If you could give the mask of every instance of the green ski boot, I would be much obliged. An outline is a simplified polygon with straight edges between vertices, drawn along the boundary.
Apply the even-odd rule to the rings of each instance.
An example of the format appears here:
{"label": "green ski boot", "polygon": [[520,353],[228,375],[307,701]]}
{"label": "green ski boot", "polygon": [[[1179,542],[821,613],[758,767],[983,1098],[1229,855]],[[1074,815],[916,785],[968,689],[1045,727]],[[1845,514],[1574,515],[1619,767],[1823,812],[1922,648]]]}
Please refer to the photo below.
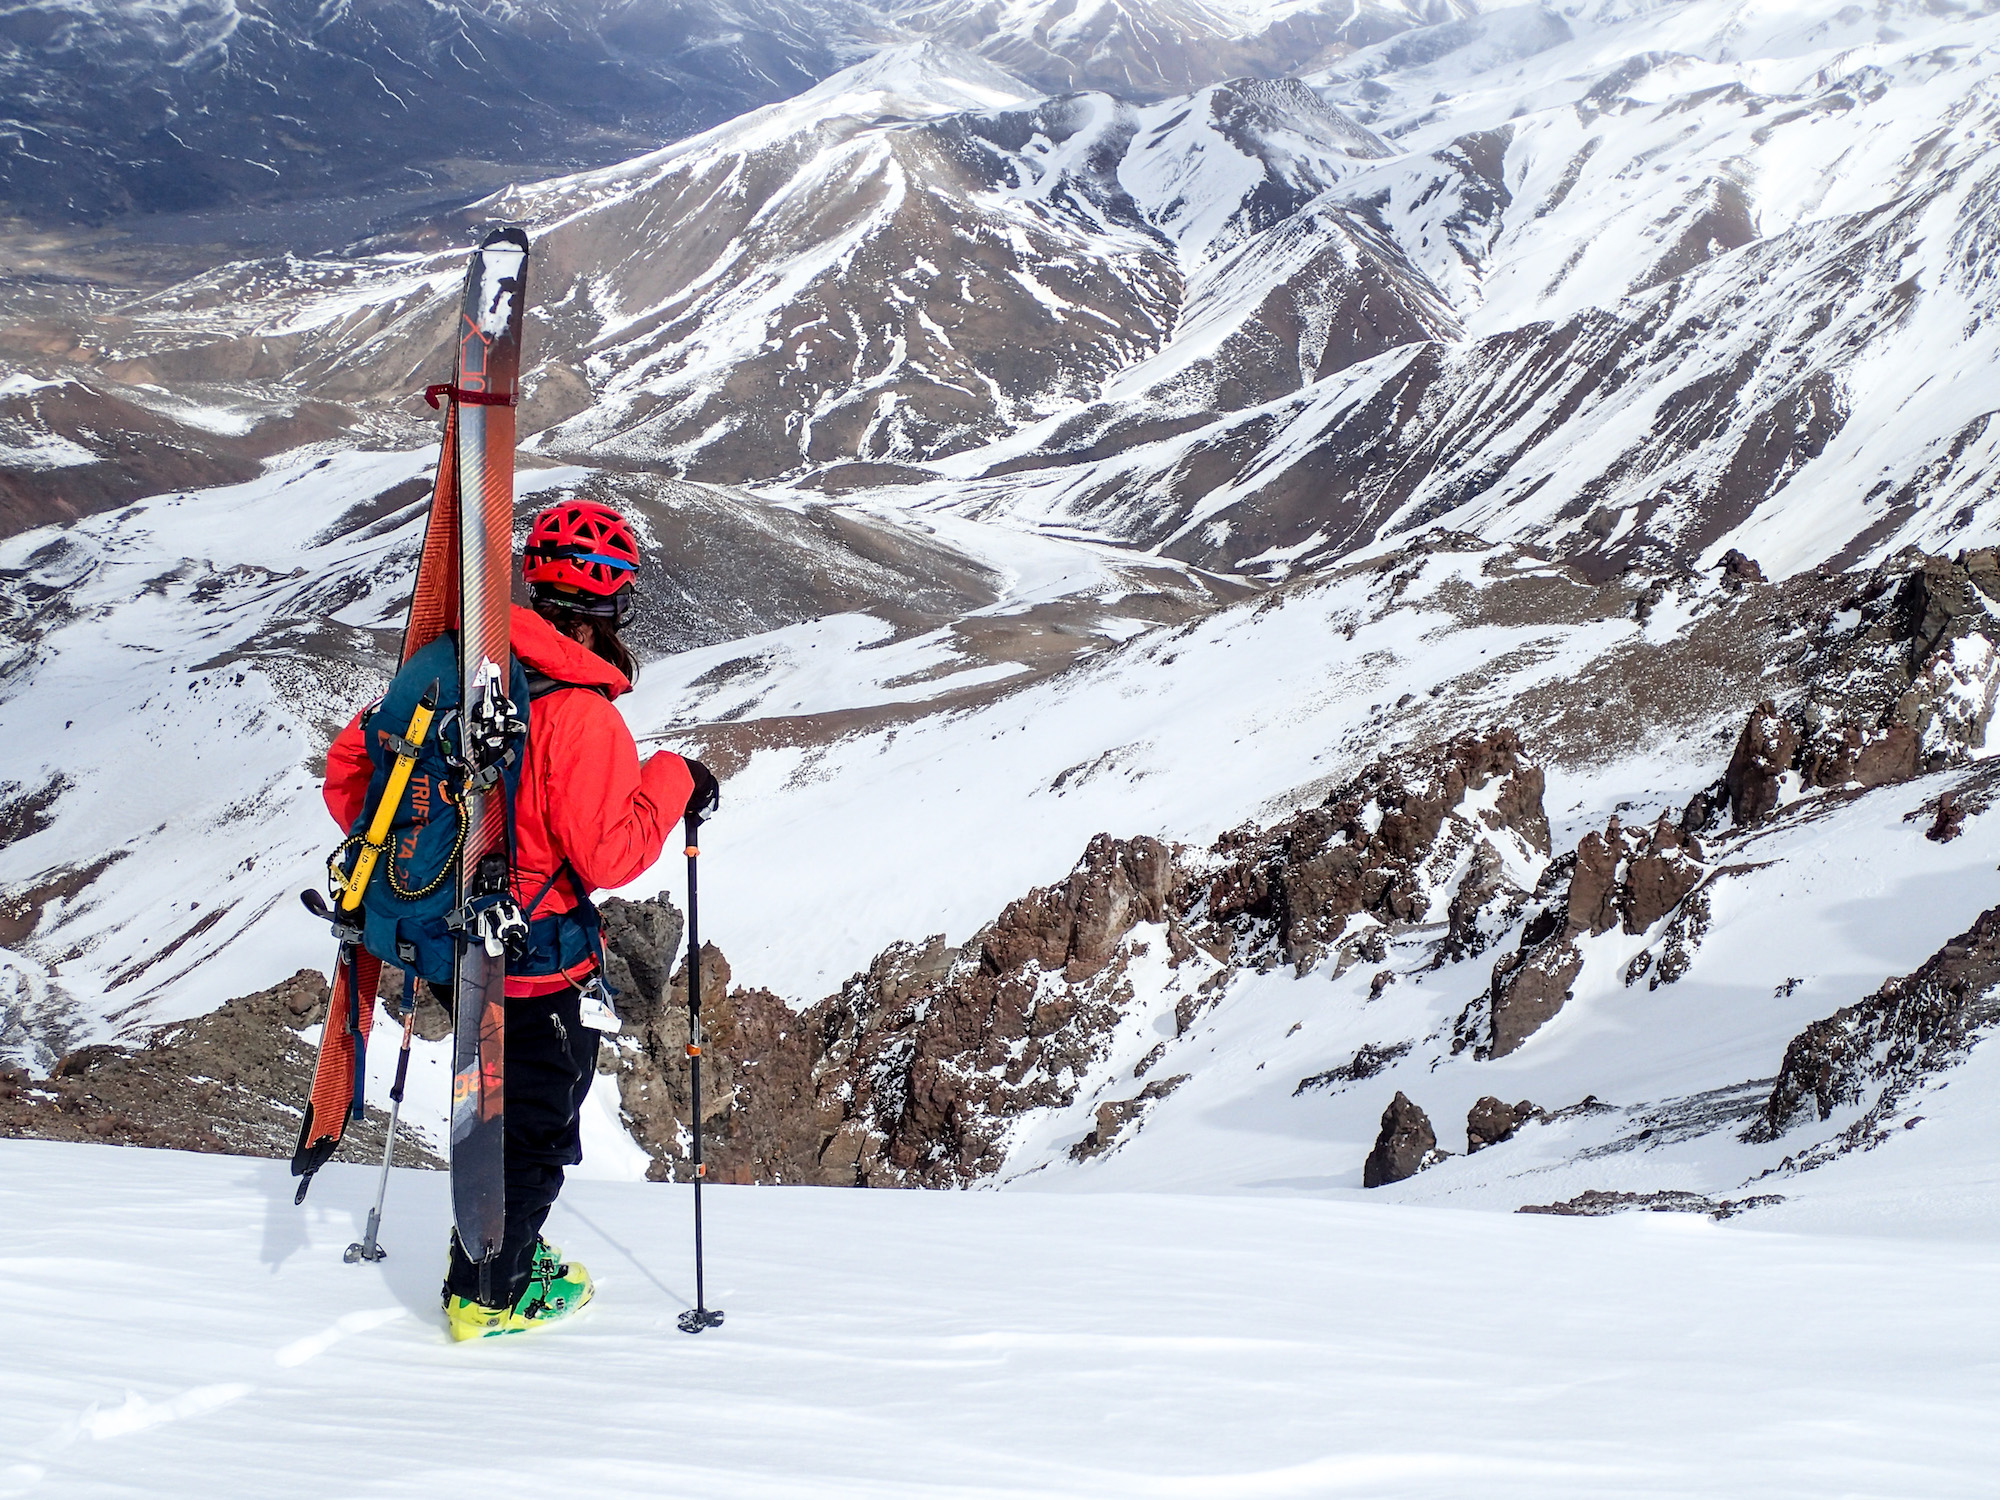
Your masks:
{"label": "green ski boot", "polygon": [[489,1307],[472,1300],[453,1295],[446,1298],[445,1309],[453,1339],[462,1340],[525,1332],[547,1327],[579,1311],[594,1295],[594,1284],[582,1263],[564,1261],[558,1250],[538,1238],[531,1265],[530,1278],[519,1300],[510,1308]]}

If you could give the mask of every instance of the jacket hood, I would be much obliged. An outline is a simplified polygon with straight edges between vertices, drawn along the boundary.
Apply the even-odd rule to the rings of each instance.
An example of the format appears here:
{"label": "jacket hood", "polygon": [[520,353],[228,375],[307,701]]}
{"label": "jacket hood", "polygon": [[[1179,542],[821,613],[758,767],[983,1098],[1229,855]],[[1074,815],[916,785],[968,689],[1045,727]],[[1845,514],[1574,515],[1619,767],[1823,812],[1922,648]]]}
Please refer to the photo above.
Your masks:
{"label": "jacket hood", "polygon": [[606,688],[614,699],[629,690],[630,682],[619,669],[558,630],[533,610],[514,604],[511,614],[511,642],[513,651],[524,664],[557,681]]}

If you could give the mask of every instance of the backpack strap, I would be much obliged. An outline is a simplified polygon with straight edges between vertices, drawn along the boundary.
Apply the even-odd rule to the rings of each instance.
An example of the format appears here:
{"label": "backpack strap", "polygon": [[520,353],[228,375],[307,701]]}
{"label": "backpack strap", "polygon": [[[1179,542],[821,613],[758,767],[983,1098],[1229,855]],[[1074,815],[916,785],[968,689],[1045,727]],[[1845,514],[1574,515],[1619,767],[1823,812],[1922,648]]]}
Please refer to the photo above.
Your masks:
{"label": "backpack strap", "polygon": [[529,702],[537,701],[557,691],[576,689],[596,692],[608,699],[610,695],[603,685],[575,683],[553,678],[524,662],[523,665],[529,687]]}
{"label": "backpack strap", "polygon": [[557,881],[567,875],[579,905],[588,904],[588,897],[578,874],[566,856],[557,868],[537,891],[535,895],[523,908],[523,915],[526,920],[532,921],[537,910]]}
{"label": "backpack strap", "polygon": [[[595,910],[578,873],[566,856],[522,910],[524,918],[533,923],[538,908],[558,881],[567,877],[576,898],[576,909]],[[603,685],[576,683],[554,678],[523,661],[531,703],[560,691],[571,690],[594,691],[609,701],[611,695]],[[593,928],[593,953],[597,973],[604,971],[604,957],[600,929]]]}

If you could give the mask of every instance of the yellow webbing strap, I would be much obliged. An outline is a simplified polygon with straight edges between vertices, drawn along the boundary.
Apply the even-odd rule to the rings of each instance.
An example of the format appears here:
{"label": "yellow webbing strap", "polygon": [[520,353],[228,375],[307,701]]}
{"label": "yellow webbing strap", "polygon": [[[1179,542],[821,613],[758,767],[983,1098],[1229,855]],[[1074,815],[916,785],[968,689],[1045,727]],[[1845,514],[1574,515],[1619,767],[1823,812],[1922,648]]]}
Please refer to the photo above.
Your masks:
{"label": "yellow webbing strap", "polygon": [[415,751],[422,747],[435,713],[434,705],[424,700],[415,707],[406,737],[410,749],[398,755],[341,897],[341,910],[351,911],[359,907],[374,867],[385,846],[395,814],[401,802],[415,763]]}

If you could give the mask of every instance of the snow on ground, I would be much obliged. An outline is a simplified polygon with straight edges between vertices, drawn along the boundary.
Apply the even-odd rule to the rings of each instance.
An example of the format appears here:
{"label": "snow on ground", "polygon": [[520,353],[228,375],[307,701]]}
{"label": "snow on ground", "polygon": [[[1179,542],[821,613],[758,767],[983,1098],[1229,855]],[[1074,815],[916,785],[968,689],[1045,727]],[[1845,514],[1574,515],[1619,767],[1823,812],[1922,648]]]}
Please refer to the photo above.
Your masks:
{"label": "snow on ground", "polygon": [[1210,1497],[1870,1496],[1896,1500],[1989,1495],[2000,1438],[1989,1416],[2000,1396],[2000,1261],[1991,1244],[1779,1232],[1654,1215],[1581,1221],[1386,1207],[1343,1194],[1308,1197],[883,1193],[721,1187],[707,1194],[710,1297],[728,1323],[693,1340],[673,1328],[692,1291],[686,1187],[584,1181],[566,1190],[548,1230],[598,1277],[600,1296],[570,1327],[529,1338],[452,1345],[435,1306],[447,1198],[442,1174],[397,1173],[378,1267],[344,1265],[374,1185],[365,1168],[330,1166],[301,1210],[281,1163],[7,1141],[0,1144],[0,1261],[20,1287],[0,1374],[0,1496],[316,1496],[646,1494],[661,1500]]}

